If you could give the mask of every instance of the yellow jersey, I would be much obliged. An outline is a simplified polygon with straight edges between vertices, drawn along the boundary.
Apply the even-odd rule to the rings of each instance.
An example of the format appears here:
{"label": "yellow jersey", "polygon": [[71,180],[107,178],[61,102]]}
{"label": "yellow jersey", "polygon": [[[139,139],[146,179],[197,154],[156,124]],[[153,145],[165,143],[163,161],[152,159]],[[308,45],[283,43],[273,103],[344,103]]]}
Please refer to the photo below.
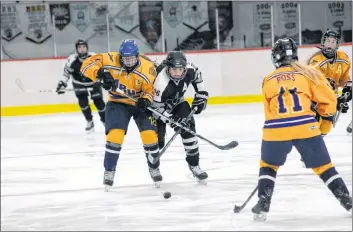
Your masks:
{"label": "yellow jersey", "polygon": [[311,109],[312,100],[317,102],[317,112],[323,117],[332,117],[335,113],[337,100],[334,93],[326,79],[322,77],[317,85],[302,74],[294,70],[291,66],[278,68],[264,78],[263,83],[262,91],[265,115],[265,123],[263,129],[263,140],[268,141],[286,141],[296,139],[302,139],[316,136],[321,134],[320,127],[316,119],[314,118],[315,114]]}
{"label": "yellow jersey", "polygon": [[[83,63],[80,70],[83,75],[93,81],[97,81],[97,73],[100,68],[104,68],[108,70],[114,79],[117,88],[123,91],[134,98],[138,98],[142,97],[147,99],[152,102],[153,101],[154,93],[153,84],[157,73],[154,64],[150,60],[145,58],[146,57],[139,56],[137,66],[132,72],[128,73],[125,69],[121,67],[119,60],[119,52],[110,52],[108,53],[103,53],[94,55],[86,59]],[[109,91],[108,101],[117,102],[126,104],[131,105],[135,105],[135,102],[115,91]]]}
{"label": "yellow jersey", "polygon": [[327,59],[322,53],[321,51],[320,51],[316,53],[309,59],[308,63],[309,65],[314,67],[320,71],[326,78],[330,78],[335,82],[336,92],[339,87],[343,87],[348,80],[350,80],[350,75],[351,63],[349,58],[347,54],[343,51],[337,51],[335,57],[331,59]]}

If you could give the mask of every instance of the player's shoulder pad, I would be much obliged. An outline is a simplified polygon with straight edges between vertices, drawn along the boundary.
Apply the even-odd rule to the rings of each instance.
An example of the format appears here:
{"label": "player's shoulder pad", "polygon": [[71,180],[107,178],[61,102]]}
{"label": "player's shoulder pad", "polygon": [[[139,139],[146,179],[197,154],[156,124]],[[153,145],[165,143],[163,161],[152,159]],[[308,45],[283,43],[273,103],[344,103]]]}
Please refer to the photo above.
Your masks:
{"label": "player's shoulder pad", "polygon": [[142,58],[143,59],[140,59],[141,64],[141,68],[139,70],[142,74],[154,77],[158,76],[157,75],[156,69],[155,65],[151,60]]}
{"label": "player's shoulder pad", "polygon": [[337,59],[343,59],[350,62],[350,59],[347,53],[341,50],[338,50],[337,53]]}
{"label": "player's shoulder pad", "polygon": [[163,91],[166,87],[168,84],[170,80],[165,71],[162,71],[166,68],[165,67],[161,69],[162,73],[160,72],[158,76],[156,78],[154,82],[154,88],[157,90]]}
{"label": "player's shoulder pad", "polygon": [[96,53],[92,52],[88,52],[88,57],[90,57],[94,55],[96,55]]}
{"label": "player's shoulder pad", "polygon": [[199,69],[196,65],[190,62],[187,62],[187,64],[186,68],[189,69],[193,69],[194,71],[198,71]]}
{"label": "player's shoulder pad", "polygon": [[69,54],[66,65],[69,67],[70,67],[73,62],[77,59],[77,54],[75,53],[70,55]]}

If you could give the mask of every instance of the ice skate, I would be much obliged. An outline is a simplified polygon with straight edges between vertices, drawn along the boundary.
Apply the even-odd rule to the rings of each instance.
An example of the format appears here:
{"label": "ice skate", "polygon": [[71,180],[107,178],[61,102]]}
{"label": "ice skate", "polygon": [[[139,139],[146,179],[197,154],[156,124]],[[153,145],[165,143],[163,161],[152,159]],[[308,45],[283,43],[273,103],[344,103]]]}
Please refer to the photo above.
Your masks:
{"label": "ice skate", "polygon": [[115,171],[105,171],[104,174],[104,178],[103,183],[105,186],[105,191],[109,191],[112,187],[114,183],[114,181]]}
{"label": "ice skate", "polygon": [[352,211],[352,197],[340,187],[338,187],[334,192],[335,197],[338,199],[342,207],[343,206],[351,215]]}
{"label": "ice skate", "polygon": [[269,212],[270,204],[270,197],[263,195],[261,195],[259,199],[257,204],[252,208],[253,218],[256,221],[265,221],[267,218],[267,213]]}
{"label": "ice skate", "polygon": [[198,183],[200,183],[206,185],[207,183],[208,174],[202,170],[199,166],[200,165],[194,166],[189,165],[189,168],[195,178],[197,179]]}
{"label": "ice skate", "polygon": [[152,179],[155,184],[156,189],[157,188],[161,188],[160,187],[161,182],[163,179],[161,175],[159,168],[154,169],[149,167],[149,172]]}
{"label": "ice skate", "polygon": [[86,132],[94,132],[94,124],[93,120],[91,121],[87,121],[87,122],[86,129],[85,127]]}

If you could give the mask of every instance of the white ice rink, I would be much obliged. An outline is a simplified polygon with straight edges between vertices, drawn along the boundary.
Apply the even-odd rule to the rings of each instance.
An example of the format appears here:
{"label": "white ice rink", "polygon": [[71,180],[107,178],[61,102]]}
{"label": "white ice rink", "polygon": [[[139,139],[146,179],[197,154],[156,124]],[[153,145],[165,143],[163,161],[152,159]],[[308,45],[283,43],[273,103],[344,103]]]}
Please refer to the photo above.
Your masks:
{"label": "white ice rink", "polygon": [[[252,221],[251,207],[256,203],[257,197],[253,198],[245,209],[239,215],[232,212],[234,204],[242,204],[257,184],[263,117],[262,104],[210,106],[204,114],[196,117],[198,133],[215,142],[224,144],[232,140],[239,140],[239,147],[229,151],[221,151],[203,141],[199,141],[201,155],[200,166],[209,173],[208,186],[200,185],[193,179],[187,166],[181,140],[177,139],[162,157],[160,169],[164,178],[162,189],[172,192],[172,197],[167,200],[162,197],[162,190],[155,189],[149,175],[140,137],[134,122],[131,122],[118,163],[114,189],[110,192],[104,192],[102,183],[105,142],[104,129],[95,113],[96,133],[85,136],[84,129],[85,123],[81,113],[28,117],[2,118],[1,127],[1,230],[94,230],[98,231],[111,230],[224,230],[232,231],[247,230],[336,230],[352,231],[352,217],[344,210],[319,178],[309,169],[303,169],[299,155],[294,148],[284,167],[279,169],[271,210],[265,223]],[[346,133],[346,127],[351,120],[351,112],[341,116],[337,126],[325,139],[334,164],[350,189],[352,189],[352,137]],[[168,139],[173,135],[172,131],[168,129]]]}

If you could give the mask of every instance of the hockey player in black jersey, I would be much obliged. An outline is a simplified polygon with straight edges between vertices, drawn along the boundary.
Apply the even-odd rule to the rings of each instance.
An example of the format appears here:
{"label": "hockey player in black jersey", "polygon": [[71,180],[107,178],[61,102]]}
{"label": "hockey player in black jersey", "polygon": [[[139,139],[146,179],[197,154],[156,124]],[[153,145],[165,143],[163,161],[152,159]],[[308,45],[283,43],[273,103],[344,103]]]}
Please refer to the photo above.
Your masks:
{"label": "hockey player in black jersey", "polygon": [[[187,62],[187,59],[182,51],[170,51],[167,57],[157,68],[157,77],[154,84],[155,93],[154,102],[155,107],[159,108],[159,112],[168,117],[178,122],[196,132],[195,127],[195,121],[193,117],[188,121],[185,120],[192,110],[197,107],[195,114],[199,114],[206,108],[208,99],[208,93],[204,88],[202,77],[201,73],[196,66]],[[199,165],[199,149],[197,137],[182,130],[181,135],[186,155],[186,160],[192,173],[198,180],[205,182],[209,175],[201,169]],[[158,141],[160,149],[164,147],[165,143],[166,123],[168,122],[162,117],[154,116],[157,118],[158,132]],[[195,92],[195,96],[191,107],[184,99],[184,95],[190,84],[194,87]],[[171,126],[175,131],[179,128],[172,124]]]}
{"label": "hockey player in black jersey", "polygon": [[[59,81],[56,90],[59,95],[65,93],[65,89],[70,78],[71,75],[73,88],[79,90],[75,90],[75,94],[78,100],[78,103],[85,118],[87,122],[85,130],[87,131],[91,131],[94,129],[94,125],[92,113],[89,103],[88,97],[90,92],[91,98],[98,111],[101,120],[105,125],[105,104],[102,93],[102,89],[96,85],[89,79],[80,74],[80,69],[82,64],[85,59],[95,54],[88,51],[88,44],[85,40],[79,39],[75,44],[76,53],[73,54],[68,57],[68,60],[64,68],[64,75],[63,79]],[[87,88],[94,88],[88,92]]]}

